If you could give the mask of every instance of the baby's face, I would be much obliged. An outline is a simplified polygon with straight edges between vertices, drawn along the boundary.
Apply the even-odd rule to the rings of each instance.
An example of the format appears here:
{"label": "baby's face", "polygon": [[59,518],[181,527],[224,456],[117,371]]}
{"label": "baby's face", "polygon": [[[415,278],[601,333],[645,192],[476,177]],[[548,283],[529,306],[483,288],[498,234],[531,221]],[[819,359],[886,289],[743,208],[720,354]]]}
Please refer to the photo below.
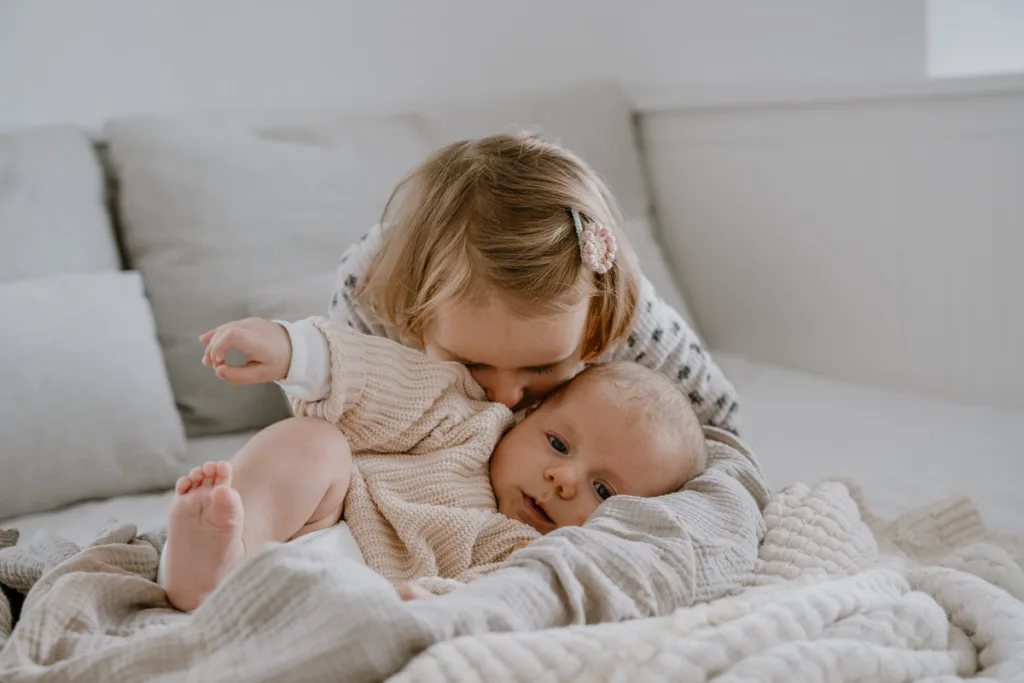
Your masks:
{"label": "baby's face", "polygon": [[668,439],[650,438],[632,419],[632,412],[619,407],[608,384],[597,379],[571,386],[550,398],[506,434],[498,444],[491,459],[490,472],[499,512],[530,525],[542,534],[560,527],[582,525],[603,501],[614,495],[652,497],[675,491],[688,480],[692,468],[668,444]]}

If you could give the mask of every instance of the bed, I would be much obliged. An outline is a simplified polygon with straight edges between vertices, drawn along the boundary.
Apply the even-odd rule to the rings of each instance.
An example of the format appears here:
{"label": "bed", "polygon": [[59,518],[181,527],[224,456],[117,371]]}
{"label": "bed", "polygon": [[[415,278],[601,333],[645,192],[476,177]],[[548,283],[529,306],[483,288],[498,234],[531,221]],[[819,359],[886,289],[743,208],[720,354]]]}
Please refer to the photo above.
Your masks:
{"label": "bed", "polygon": [[[941,395],[863,385],[735,349],[759,346],[746,335],[750,311],[722,296],[719,284],[737,260],[716,241],[696,255],[677,245],[686,238],[731,240],[726,225],[681,221],[659,227],[652,195],[665,198],[664,147],[643,151],[630,105],[616,89],[591,85],[506,100],[358,117],[321,112],[301,118],[132,117],[111,122],[98,149],[73,126],[36,130],[0,138],[0,152],[22,181],[0,214],[21,232],[0,251],[0,312],[23,322],[0,337],[0,361],[7,383],[0,412],[5,478],[0,480],[0,530],[0,547],[0,584],[28,594],[13,644],[0,651],[0,669],[13,683],[77,678],[139,680],[275,680],[286,673],[295,680],[529,680],[618,679],[912,680],[984,673],[1000,681],[1024,675],[1024,577],[1020,542],[1024,505],[1018,492],[1024,447],[1024,417],[1010,390],[988,408]],[[378,578],[344,561],[326,563],[316,548],[275,546],[248,562],[196,619],[170,611],[153,579],[174,478],[193,464],[230,457],[256,429],[288,414],[276,388],[237,391],[213,382],[196,357],[195,340],[208,325],[247,315],[292,319],[325,311],[339,251],[372,224],[392,182],[437,143],[534,122],[588,159],[609,181],[634,226],[634,240],[647,277],[704,337],[713,355],[740,392],[745,434],[774,491],[747,565],[726,589],[703,595],[672,562],[686,562],[687,539],[665,537],[651,518],[645,534],[634,535],[613,514],[599,514],[592,523],[615,539],[609,550],[567,534],[523,551],[498,581],[482,580],[434,601],[404,606]],[[1012,390],[1015,365],[980,379]],[[695,207],[708,215],[735,202],[710,195]],[[592,559],[605,551],[622,561],[600,572]],[[79,343],[70,347],[48,331],[71,328]],[[781,320],[773,344],[800,335]],[[630,572],[642,555],[661,573]],[[807,299],[801,294],[777,304],[787,312]],[[14,618],[0,602],[0,634]],[[737,145],[727,139],[725,157],[736,158]],[[295,219],[294,197],[303,198],[301,220]],[[802,347],[816,347],[811,328]]]}
{"label": "bed", "polygon": [[[1024,524],[1024,508],[1018,476],[993,476],[993,472],[1019,473],[1024,435],[1024,418],[1006,411],[965,406],[812,376],[722,352],[712,354],[741,392],[746,433],[774,487],[800,482],[812,484],[828,478],[848,477],[864,485],[868,504],[881,516],[894,517],[916,507],[956,495],[970,496],[977,504],[987,523],[995,530],[1019,534]],[[41,530],[58,533],[79,544],[86,543],[110,521],[135,522],[141,529],[152,530],[164,523],[171,495],[170,491],[87,502],[55,511],[2,520],[0,527],[21,528],[26,539]],[[188,461],[198,463],[230,457],[250,437],[251,433],[191,438],[188,443]]]}

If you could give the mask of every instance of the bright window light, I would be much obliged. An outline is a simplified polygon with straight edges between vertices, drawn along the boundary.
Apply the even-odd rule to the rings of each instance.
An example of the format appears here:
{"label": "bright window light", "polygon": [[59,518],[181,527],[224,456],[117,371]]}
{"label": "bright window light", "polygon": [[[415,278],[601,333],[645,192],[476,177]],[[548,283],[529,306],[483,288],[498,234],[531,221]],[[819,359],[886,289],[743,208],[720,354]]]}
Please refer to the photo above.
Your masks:
{"label": "bright window light", "polygon": [[1024,73],[1024,0],[928,0],[928,69],[931,78],[973,77]]}

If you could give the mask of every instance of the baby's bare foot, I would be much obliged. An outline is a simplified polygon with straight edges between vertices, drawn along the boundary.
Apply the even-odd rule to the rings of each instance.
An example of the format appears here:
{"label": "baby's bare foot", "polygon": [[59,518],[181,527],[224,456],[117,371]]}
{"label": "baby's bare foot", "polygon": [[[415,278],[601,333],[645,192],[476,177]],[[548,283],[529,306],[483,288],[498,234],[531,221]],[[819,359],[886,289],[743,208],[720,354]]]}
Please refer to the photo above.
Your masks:
{"label": "baby's bare foot", "polygon": [[171,507],[168,529],[166,576],[166,590],[170,603],[179,610],[188,611],[195,609],[218,584],[223,577],[245,554],[242,540],[243,518],[243,505],[238,492],[230,487],[232,469],[228,462],[207,462],[204,466],[195,468],[186,476],[179,479],[176,486],[176,495]]}

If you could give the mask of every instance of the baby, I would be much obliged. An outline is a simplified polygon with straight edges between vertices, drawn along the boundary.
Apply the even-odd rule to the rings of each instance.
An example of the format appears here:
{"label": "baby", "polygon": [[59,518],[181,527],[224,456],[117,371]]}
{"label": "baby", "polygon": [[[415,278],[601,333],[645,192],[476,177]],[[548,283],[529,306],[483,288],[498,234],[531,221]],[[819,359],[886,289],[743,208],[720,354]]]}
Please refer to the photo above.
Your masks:
{"label": "baby", "polygon": [[[437,361],[392,341],[333,326],[325,319],[311,319],[329,348],[331,368],[330,392],[320,401],[291,400],[297,417],[266,428],[229,462],[209,463],[178,480],[169,520],[165,584],[170,602],[181,610],[195,609],[233,566],[267,542],[281,542],[346,520],[369,566],[397,585],[404,598],[441,593],[496,568],[514,549],[558,528],[583,524],[605,499],[615,495],[654,497],[675,491],[703,469],[705,446],[702,428],[685,395],[667,378],[636,363],[622,362],[592,366],[549,395],[517,424],[507,406],[489,401],[464,364]],[[292,339],[284,327],[268,320],[249,319],[228,324],[204,336],[207,364],[218,367],[241,336],[247,336],[246,348],[265,348],[267,358],[282,358],[276,380],[292,372]]]}

